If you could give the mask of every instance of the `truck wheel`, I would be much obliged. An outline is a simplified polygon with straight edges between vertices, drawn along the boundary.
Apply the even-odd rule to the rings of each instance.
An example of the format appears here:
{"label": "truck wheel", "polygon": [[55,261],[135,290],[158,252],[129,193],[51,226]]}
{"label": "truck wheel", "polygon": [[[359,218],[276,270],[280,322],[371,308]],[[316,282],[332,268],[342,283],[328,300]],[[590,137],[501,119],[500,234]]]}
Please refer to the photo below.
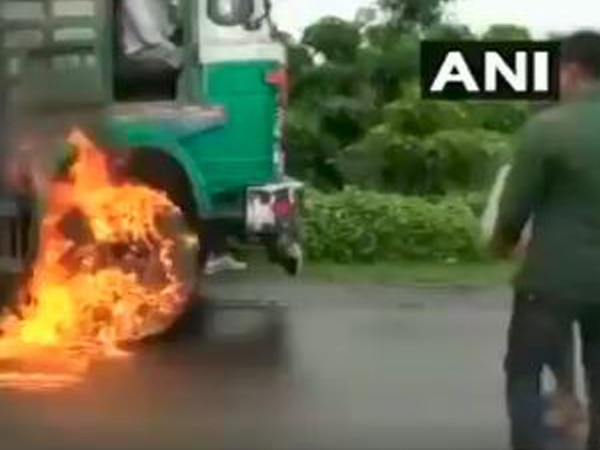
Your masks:
{"label": "truck wheel", "polygon": [[[134,149],[127,158],[126,169],[127,176],[134,180],[166,193],[171,201],[181,209],[183,216],[182,233],[187,234],[189,238],[202,239],[201,233],[202,229],[191,186],[186,174],[175,159],[160,150],[150,149]],[[173,340],[202,330],[204,326],[206,310],[200,294],[200,284],[204,257],[201,244],[194,252],[185,255],[186,261],[182,262],[183,267],[191,267],[190,279],[186,282],[191,286],[191,298],[187,300],[186,308],[167,332],[160,335],[159,340]]]}

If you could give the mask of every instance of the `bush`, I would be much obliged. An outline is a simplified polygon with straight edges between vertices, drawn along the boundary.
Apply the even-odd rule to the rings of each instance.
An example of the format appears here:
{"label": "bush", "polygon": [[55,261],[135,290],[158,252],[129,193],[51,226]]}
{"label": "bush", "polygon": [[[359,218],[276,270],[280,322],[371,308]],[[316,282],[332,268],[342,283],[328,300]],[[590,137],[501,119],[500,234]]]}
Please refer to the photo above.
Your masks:
{"label": "bush", "polygon": [[364,189],[373,189],[399,193],[406,195],[441,195],[485,189],[492,182],[499,167],[509,159],[512,151],[512,141],[510,136],[480,128],[466,129],[453,129],[438,131],[424,138],[398,133],[386,124],[372,129],[360,143],[349,148],[338,156],[336,163],[344,178],[346,183]]}
{"label": "bush", "polygon": [[465,202],[458,198],[445,198],[437,201],[349,189],[335,194],[324,194],[314,191],[308,191],[305,203],[305,244],[310,259],[345,263],[383,261],[394,262],[406,260],[435,261],[477,260],[483,255],[479,244],[477,220]]}
{"label": "bush", "polygon": [[475,217],[480,218],[483,214],[487,205],[490,193],[487,189],[483,191],[476,191],[465,194],[464,199],[466,203],[469,207],[475,216]]}
{"label": "bush", "polygon": [[419,91],[411,85],[403,87],[407,92],[405,97],[387,105],[384,110],[384,120],[397,134],[410,135],[424,137],[441,130],[458,129],[466,129],[476,126],[476,121],[470,114],[469,110],[462,103],[452,102],[421,100]]}
{"label": "bush", "polygon": [[531,113],[531,108],[527,103],[521,102],[479,102],[466,105],[465,108],[474,119],[475,125],[488,130],[511,134],[516,132],[524,126]]}
{"label": "bush", "polygon": [[427,140],[426,146],[431,163],[429,170],[439,192],[444,193],[478,190],[486,188],[494,178],[500,166],[509,161],[512,151],[511,140],[510,136],[482,129],[475,128],[468,130],[444,130],[431,135]]}
{"label": "bush", "polygon": [[341,186],[342,180],[335,165],[332,161],[339,148],[339,142],[335,137],[322,130],[321,118],[313,114],[309,114],[301,109],[290,111],[287,133],[292,150],[288,153],[287,168],[290,174],[322,189],[337,188]]}

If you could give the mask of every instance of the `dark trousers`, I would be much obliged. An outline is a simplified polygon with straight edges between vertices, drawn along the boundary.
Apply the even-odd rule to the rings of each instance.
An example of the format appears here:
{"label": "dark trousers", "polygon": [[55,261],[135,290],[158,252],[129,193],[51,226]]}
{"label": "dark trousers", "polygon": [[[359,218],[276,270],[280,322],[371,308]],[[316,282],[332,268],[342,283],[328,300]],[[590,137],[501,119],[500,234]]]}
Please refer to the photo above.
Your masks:
{"label": "dark trousers", "polygon": [[212,219],[214,220],[205,221],[200,224],[200,238],[201,242],[200,263],[202,267],[211,255],[217,257],[229,254],[236,254],[235,250],[230,244],[229,237],[238,238],[243,241],[244,233],[244,229],[239,227],[237,223],[226,219],[222,220]]}
{"label": "dark trousers", "polygon": [[580,327],[589,404],[590,432],[587,449],[600,449],[600,304],[591,303],[578,305],[565,302],[559,302],[533,295],[519,294],[515,296],[512,318],[508,335],[508,350],[505,363],[507,404],[510,421],[512,449],[518,450],[542,450],[545,446],[545,432],[543,424],[544,412],[541,389],[541,376],[545,366],[564,357],[567,345],[572,341],[573,324],[579,323]]}
{"label": "dark trousers", "polygon": [[205,223],[203,230],[202,238],[210,254],[221,255],[227,253],[228,249],[228,229],[217,221],[211,221]]}
{"label": "dark trousers", "polygon": [[560,346],[562,350],[557,352],[548,362],[548,367],[556,381],[557,393],[565,395],[576,396],[576,384],[575,377],[576,373],[575,334],[574,327],[571,327],[569,335],[565,335],[565,342]]}

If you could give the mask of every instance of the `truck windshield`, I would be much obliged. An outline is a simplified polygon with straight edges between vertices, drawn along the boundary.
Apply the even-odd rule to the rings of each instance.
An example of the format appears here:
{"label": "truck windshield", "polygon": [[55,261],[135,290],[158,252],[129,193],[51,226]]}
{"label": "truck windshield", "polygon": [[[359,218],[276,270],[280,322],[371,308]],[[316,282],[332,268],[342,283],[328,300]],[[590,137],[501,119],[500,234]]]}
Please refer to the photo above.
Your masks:
{"label": "truck windshield", "polygon": [[208,5],[208,17],[215,23],[224,26],[233,26],[242,25],[248,22],[252,17],[254,13],[254,0],[209,0]]}

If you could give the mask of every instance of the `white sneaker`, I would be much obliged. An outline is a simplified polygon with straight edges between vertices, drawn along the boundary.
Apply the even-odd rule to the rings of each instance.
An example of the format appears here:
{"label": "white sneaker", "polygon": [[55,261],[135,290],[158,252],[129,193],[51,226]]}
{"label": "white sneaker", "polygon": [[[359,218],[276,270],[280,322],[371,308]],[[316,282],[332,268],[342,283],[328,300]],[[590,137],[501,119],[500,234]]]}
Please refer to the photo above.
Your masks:
{"label": "white sneaker", "polygon": [[222,256],[214,257],[210,257],[206,265],[204,272],[207,275],[213,275],[220,272],[229,271],[245,271],[248,267],[247,263],[240,261],[236,260],[232,255],[227,254]]}

